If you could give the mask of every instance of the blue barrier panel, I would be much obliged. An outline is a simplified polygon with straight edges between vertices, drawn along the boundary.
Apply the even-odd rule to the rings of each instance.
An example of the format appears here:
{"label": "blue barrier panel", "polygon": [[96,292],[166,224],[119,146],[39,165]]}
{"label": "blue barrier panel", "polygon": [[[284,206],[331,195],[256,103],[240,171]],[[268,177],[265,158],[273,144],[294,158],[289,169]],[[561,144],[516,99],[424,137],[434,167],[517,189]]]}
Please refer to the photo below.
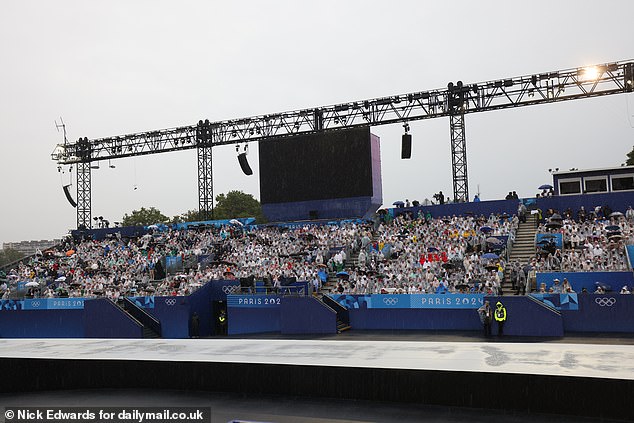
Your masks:
{"label": "blue barrier panel", "polygon": [[143,297],[126,297],[137,306],[144,309],[150,309],[154,308],[154,303],[155,301],[154,296],[147,296]]}
{"label": "blue barrier panel", "polygon": [[228,307],[237,308],[278,308],[281,306],[282,298],[280,295],[229,295],[227,298],[227,303]]}
{"label": "blue barrier panel", "polygon": [[273,332],[279,332],[281,328],[280,314],[282,298],[276,295],[259,296],[249,295],[228,295],[227,301],[228,335],[239,334]]}
{"label": "blue barrier panel", "polygon": [[84,337],[89,338],[143,338],[143,326],[109,300],[104,298],[100,298],[85,301],[84,326]]}
{"label": "blue barrier panel", "polygon": [[484,294],[370,294],[368,295],[330,295],[331,298],[343,306],[349,309],[377,308],[394,309],[408,309],[417,308],[440,309],[476,309],[483,304]]}
{"label": "blue barrier panel", "polygon": [[316,298],[308,296],[306,297],[283,297],[281,303],[281,332],[284,334],[310,334],[337,333],[337,316],[336,312]]}
{"label": "blue barrier panel", "polygon": [[84,337],[84,310],[78,309],[72,310],[4,310],[0,311],[0,337],[5,338],[79,338]]}
{"label": "blue barrier panel", "polygon": [[159,320],[161,324],[162,338],[175,339],[189,338],[189,325],[191,313],[189,301],[189,297],[177,296],[167,296],[169,297],[156,296],[154,299],[154,308],[145,309],[147,312]]}
{"label": "blue barrier panel", "polygon": [[579,310],[578,297],[578,293],[567,293],[565,294],[529,294],[533,297],[541,301],[545,304],[558,310]]}
{"label": "blue barrier panel", "polygon": [[[505,297],[486,297],[490,302],[492,308],[495,309],[496,301],[501,301],[507,310],[507,319],[504,326],[504,335],[519,336],[562,337],[564,334],[564,326],[562,316],[559,312],[552,310],[525,296],[507,296]],[[493,320],[492,327],[492,333],[497,335],[497,324]]]}
{"label": "blue barrier panel", "polygon": [[568,332],[621,332],[634,333],[634,295],[608,294],[578,294],[579,309],[576,311],[570,311],[562,310],[562,314],[564,319],[564,329]]}
{"label": "blue barrier panel", "polygon": [[471,330],[477,330],[481,328],[479,318],[475,309],[390,309],[385,308],[371,309],[349,309],[350,325],[354,330]]}
{"label": "blue barrier panel", "polygon": [[537,273],[537,286],[539,287],[542,282],[546,284],[547,290],[551,287],[555,278],[559,279],[563,284],[563,279],[567,278],[575,292],[580,293],[582,288],[586,288],[590,294],[596,290],[596,282],[600,282],[609,285],[613,291],[619,291],[622,286],[626,285],[630,287],[634,284],[634,276],[632,272],[545,272],[543,273]]}
{"label": "blue barrier panel", "polygon": [[24,301],[22,300],[8,300],[2,299],[4,300],[0,300],[0,310],[5,311],[23,310]]}
{"label": "blue barrier panel", "polygon": [[83,309],[84,307],[85,298],[37,298],[35,299],[24,299],[22,309],[25,310],[53,310],[76,309]]}

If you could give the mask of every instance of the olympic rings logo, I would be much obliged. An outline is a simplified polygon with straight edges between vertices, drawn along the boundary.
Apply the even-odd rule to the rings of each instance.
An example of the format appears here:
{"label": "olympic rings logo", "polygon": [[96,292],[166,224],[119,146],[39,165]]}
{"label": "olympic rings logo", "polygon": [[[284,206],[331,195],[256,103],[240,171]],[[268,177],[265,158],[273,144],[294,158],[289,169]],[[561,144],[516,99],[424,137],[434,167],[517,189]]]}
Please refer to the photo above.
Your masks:
{"label": "olympic rings logo", "polygon": [[389,298],[384,298],[383,300],[384,304],[391,306],[396,305],[398,302],[398,298],[391,297]]}
{"label": "olympic rings logo", "polygon": [[603,307],[610,307],[614,305],[617,301],[616,298],[609,297],[605,298],[601,297],[603,298],[595,298],[595,303],[600,306]]}
{"label": "olympic rings logo", "polygon": [[31,304],[32,307],[37,308],[41,305],[40,301],[32,301]]}
{"label": "olympic rings logo", "polygon": [[165,304],[169,306],[174,306],[176,303],[176,299],[172,298],[167,298],[169,299],[165,299]]}
{"label": "olympic rings logo", "polygon": [[225,294],[229,294],[235,292],[235,290],[239,287],[236,285],[226,286],[226,285],[222,287],[222,289]]}

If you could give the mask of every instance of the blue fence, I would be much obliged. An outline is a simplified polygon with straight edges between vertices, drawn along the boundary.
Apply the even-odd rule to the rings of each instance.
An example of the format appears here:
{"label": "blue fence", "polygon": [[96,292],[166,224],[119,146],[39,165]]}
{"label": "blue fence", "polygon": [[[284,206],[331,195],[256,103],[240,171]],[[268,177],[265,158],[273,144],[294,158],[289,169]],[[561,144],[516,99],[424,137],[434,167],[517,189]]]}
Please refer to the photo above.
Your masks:
{"label": "blue fence", "polygon": [[483,305],[484,294],[396,294],[392,295],[386,294],[372,294],[368,295],[330,295],[331,298],[343,306],[349,309],[411,309],[415,308],[432,309],[476,309]]}

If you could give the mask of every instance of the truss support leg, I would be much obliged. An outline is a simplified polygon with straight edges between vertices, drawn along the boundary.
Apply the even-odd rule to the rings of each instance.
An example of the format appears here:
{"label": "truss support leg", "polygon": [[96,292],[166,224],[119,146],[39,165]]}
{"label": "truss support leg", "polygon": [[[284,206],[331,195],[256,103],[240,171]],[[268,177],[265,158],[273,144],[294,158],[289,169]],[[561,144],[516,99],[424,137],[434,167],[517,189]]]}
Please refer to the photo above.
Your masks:
{"label": "truss support leg", "polygon": [[450,129],[451,143],[452,165],[454,202],[469,202],[466,147],[465,128],[464,114],[462,113],[450,115]]}
{"label": "truss support leg", "polygon": [[197,146],[198,166],[198,186],[199,208],[199,216],[201,220],[209,220],[213,219],[213,185],[212,162],[212,147],[208,146]]}
{"label": "truss support leg", "polygon": [[91,171],[90,162],[81,162],[76,164],[77,172],[77,229],[91,229],[92,225],[91,214]]}

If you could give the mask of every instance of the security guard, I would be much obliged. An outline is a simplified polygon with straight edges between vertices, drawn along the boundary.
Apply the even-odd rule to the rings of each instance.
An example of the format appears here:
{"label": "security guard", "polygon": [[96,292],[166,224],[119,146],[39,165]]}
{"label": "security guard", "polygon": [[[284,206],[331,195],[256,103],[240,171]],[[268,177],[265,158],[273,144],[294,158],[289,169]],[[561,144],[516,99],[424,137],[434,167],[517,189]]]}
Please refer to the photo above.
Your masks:
{"label": "security guard", "polygon": [[500,301],[499,300],[496,304],[496,309],[494,313],[494,317],[497,322],[498,326],[498,336],[502,336],[503,334],[503,330],[504,324],[507,318],[507,313],[506,309]]}
{"label": "security guard", "polygon": [[227,317],[226,312],[224,309],[220,311],[220,315],[218,317],[218,322],[220,326],[220,331],[222,336],[227,335]]}

